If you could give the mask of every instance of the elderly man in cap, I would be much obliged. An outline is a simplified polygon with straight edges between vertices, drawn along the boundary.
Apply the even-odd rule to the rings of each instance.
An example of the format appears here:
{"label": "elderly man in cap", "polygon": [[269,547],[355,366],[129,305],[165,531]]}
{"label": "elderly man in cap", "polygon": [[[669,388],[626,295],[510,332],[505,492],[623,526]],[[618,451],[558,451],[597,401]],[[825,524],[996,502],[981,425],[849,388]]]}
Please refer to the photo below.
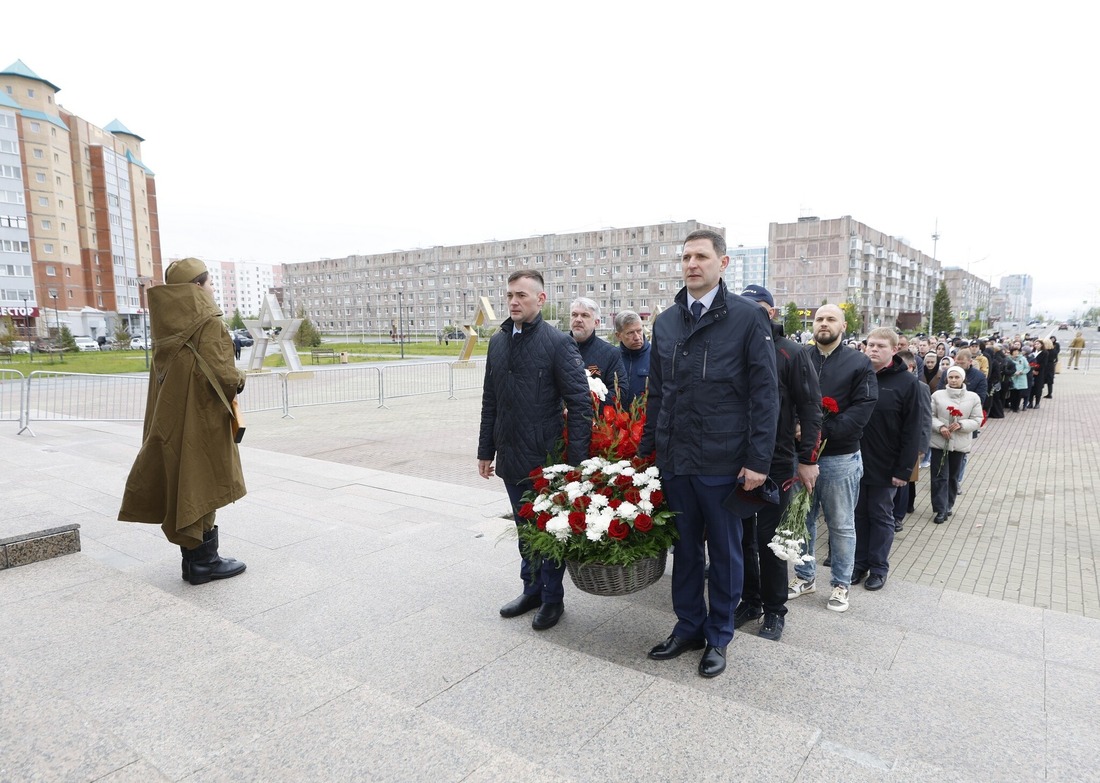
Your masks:
{"label": "elderly man in cap", "polygon": [[595,328],[601,324],[601,308],[593,299],[579,297],[571,303],[570,321],[571,331],[585,366],[591,376],[601,378],[608,390],[608,395],[604,401],[605,405],[614,404],[616,388],[627,386],[627,380],[620,353],[616,348],[595,334]]}
{"label": "elderly man in cap", "polygon": [[745,565],[741,602],[734,614],[734,627],[739,628],[750,622],[760,620],[759,637],[779,641],[785,626],[787,594],[787,565],[768,548],[788,505],[795,477],[812,494],[818,473],[815,449],[819,437],[822,414],[820,388],[810,357],[801,347],[785,337],[782,325],[774,321],[776,311],[771,293],[761,286],[749,285],[740,295],[758,303],[769,317],[774,342],[779,394],[779,415],[769,477],[779,489],[778,504],[761,503],[754,516],[743,519],[742,549]]}
{"label": "elderly man in cap", "polygon": [[204,263],[192,257],[174,262],[165,271],[165,285],[151,287],[147,292],[152,330],[156,337],[151,363],[142,445],[127,480],[118,520],[160,524],[167,539],[182,549],[182,577],[193,585],[235,576],[245,571],[245,563],[219,556],[219,535],[215,520],[216,510],[243,497],[246,492],[238,449],[231,430],[231,400],[244,389],[245,375],[235,367],[232,342],[213,297],[213,283]]}

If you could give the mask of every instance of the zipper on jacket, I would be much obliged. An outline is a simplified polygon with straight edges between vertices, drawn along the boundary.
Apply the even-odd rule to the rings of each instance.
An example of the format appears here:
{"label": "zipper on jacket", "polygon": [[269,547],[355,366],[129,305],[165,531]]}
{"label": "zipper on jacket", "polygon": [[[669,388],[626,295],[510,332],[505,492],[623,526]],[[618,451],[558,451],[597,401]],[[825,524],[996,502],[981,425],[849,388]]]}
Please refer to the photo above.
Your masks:
{"label": "zipper on jacket", "polygon": [[705,381],[706,379],[707,364],[709,352],[709,340],[704,342],[704,348],[702,368],[702,376],[701,380]]}

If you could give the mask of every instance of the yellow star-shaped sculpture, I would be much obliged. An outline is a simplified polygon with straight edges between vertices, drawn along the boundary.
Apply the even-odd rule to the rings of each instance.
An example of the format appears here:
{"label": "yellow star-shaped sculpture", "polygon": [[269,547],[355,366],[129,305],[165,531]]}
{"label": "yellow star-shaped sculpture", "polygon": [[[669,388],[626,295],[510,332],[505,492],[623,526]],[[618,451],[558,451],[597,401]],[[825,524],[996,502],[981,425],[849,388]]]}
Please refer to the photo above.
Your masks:
{"label": "yellow star-shaped sculpture", "polygon": [[493,309],[487,297],[482,296],[477,298],[479,303],[472,323],[463,325],[462,329],[467,336],[460,355],[460,361],[468,361],[478,340],[477,327],[487,323],[495,323],[496,319]]}

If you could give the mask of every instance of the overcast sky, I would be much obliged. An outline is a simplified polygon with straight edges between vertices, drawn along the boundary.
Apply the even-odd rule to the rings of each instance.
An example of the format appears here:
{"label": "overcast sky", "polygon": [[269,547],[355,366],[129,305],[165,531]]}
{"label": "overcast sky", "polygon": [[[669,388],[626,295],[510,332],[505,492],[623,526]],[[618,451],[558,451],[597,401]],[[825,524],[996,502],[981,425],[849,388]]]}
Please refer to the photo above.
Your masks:
{"label": "overcast sky", "polygon": [[1098,217],[1097,30],[1097,12],[1085,3],[869,3],[741,3],[565,2],[418,2],[345,4],[322,0],[288,6],[197,0],[177,9],[125,0],[107,6],[61,0],[51,20],[37,4],[6,7],[0,68],[17,59],[59,87],[62,106],[101,127],[116,118],[145,139],[142,158],[157,176],[163,254],[278,263],[688,218],[723,226],[733,244],[766,245],[768,222],[847,215],[929,252],[938,219],[938,259],[998,283],[1002,274],[1034,274],[1034,308],[1060,318],[1100,301],[1100,271],[1091,229]]}

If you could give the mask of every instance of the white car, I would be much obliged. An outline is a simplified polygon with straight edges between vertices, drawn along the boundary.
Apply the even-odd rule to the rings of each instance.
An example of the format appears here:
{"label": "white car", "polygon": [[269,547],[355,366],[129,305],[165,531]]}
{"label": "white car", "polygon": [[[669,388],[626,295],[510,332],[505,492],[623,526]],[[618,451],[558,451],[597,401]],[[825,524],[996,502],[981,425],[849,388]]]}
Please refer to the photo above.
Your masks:
{"label": "white car", "polygon": [[[147,348],[145,338],[141,336],[135,336],[131,338],[129,346],[131,350],[144,350]],[[148,348],[152,347],[150,342]]]}
{"label": "white car", "polygon": [[99,344],[95,339],[84,336],[79,336],[74,338],[76,344],[79,351],[99,351]]}

